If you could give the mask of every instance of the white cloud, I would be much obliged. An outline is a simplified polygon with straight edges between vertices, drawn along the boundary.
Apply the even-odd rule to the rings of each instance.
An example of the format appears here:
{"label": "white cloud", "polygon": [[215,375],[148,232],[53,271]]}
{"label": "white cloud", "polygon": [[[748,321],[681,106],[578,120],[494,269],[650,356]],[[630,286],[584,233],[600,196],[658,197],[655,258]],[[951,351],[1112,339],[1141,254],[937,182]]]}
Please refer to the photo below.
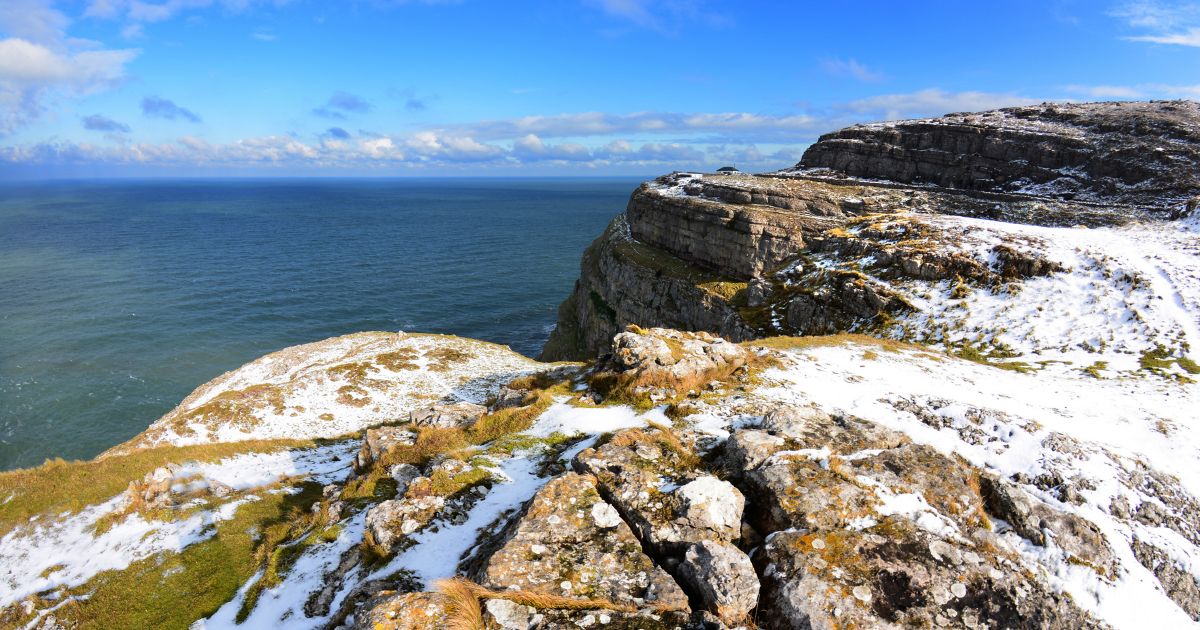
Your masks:
{"label": "white cloud", "polygon": [[980,111],[1012,106],[1033,104],[1040,101],[1012,93],[994,93],[973,91],[957,92],[948,92],[934,88],[914,92],[882,95],[856,100],[839,107],[846,111],[872,119],[893,120],[907,118],[919,118],[966,111]]}
{"label": "white cloud", "polygon": [[550,160],[573,161],[587,161],[592,159],[591,151],[583,145],[575,143],[565,143],[557,145],[546,145],[537,135],[529,134],[514,141],[512,153],[516,158],[527,161]]}
{"label": "white cloud", "polygon": [[1200,47],[1200,3],[1188,2],[1166,2],[1150,0],[1123,3],[1110,12],[1112,16],[1123,20],[1131,28],[1148,31],[1144,34],[1123,37],[1127,40],[1161,44]]}
{"label": "white cloud", "polygon": [[584,4],[597,8],[609,16],[637,27],[672,35],[687,23],[699,23],[711,26],[722,26],[729,23],[729,18],[706,8],[706,3],[702,0],[584,0]]}
{"label": "white cloud", "polygon": [[43,112],[45,98],[54,94],[73,96],[90,94],[113,86],[124,78],[126,64],[139,54],[138,50],[88,50],[73,53],[56,51],[47,46],[18,38],[0,39],[0,134],[7,134],[38,117]]}
{"label": "white cloud", "polygon": [[1193,99],[1200,98],[1200,84],[1186,85],[1177,85],[1152,83],[1128,86],[1108,85],[1089,86],[1083,85],[1067,85],[1064,89],[1071,93],[1097,99],[1134,99],[1157,98],[1178,98]]}
{"label": "white cloud", "polygon": [[1193,47],[1200,47],[1200,27],[1191,27],[1182,32],[1166,33],[1158,35],[1147,35],[1126,37],[1125,39],[1132,41],[1137,41],[1171,45],[1179,45]]}
{"label": "white cloud", "polygon": [[837,59],[829,59],[822,61],[821,65],[824,71],[831,75],[841,77],[848,77],[865,82],[878,82],[885,78],[883,73],[872,69],[852,58],[847,60]]}
{"label": "white cloud", "polygon": [[489,140],[522,138],[530,134],[543,138],[581,137],[628,134],[682,134],[746,132],[786,133],[810,132],[819,121],[811,116],[799,114],[775,116],[747,113],[706,113],[640,112],[629,114],[616,114],[596,112],[543,116],[529,116],[511,119],[483,121],[446,127],[448,131]]}
{"label": "white cloud", "polygon": [[1077,94],[1090,98],[1097,99],[1137,99],[1146,96],[1139,88],[1128,86],[1104,85],[1089,86],[1083,85],[1067,85],[1064,89],[1070,93]]}
{"label": "white cloud", "polygon": [[0,32],[10,37],[51,45],[61,43],[69,20],[64,14],[53,8],[51,0],[5,0],[0,5]]}

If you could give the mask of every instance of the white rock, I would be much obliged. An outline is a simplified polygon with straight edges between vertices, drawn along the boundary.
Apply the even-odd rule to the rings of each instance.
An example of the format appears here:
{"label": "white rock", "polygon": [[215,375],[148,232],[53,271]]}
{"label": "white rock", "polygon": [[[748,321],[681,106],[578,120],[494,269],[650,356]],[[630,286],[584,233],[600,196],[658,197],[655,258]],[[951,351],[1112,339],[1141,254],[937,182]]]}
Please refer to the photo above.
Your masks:
{"label": "white rock", "polygon": [[702,476],[678,489],[675,494],[681,498],[686,510],[686,516],[694,527],[713,530],[715,532],[725,534],[731,539],[740,534],[741,520],[745,501],[743,495],[730,483],[711,476]]}
{"label": "white rock", "polygon": [[616,509],[607,503],[603,502],[597,502],[592,507],[591,514],[596,526],[602,529],[609,529],[617,527],[622,523],[622,519]]}

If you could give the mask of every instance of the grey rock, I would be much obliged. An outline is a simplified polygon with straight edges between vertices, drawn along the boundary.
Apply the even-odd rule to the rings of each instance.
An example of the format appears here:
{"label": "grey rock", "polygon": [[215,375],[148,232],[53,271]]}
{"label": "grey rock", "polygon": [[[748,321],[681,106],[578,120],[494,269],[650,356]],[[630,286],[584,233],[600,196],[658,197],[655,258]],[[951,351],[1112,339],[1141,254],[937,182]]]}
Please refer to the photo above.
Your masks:
{"label": "grey rock", "polygon": [[1064,198],[1116,200],[1133,205],[1155,206],[1192,197],[1200,186],[1200,104],[1187,101],[1151,102],[1047,104],[970,114],[951,114],[940,118],[858,125],[827,134],[806,150],[798,167],[825,168],[856,177],[885,179],[905,183],[929,183],[950,188],[990,191],[1012,191],[1035,185]]}
{"label": "grey rock", "polygon": [[[567,473],[547,483],[490,544],[495,547],[470,571],[481,584],[497,590],[516,589],[581,599],[606,598],[621,604],[637,607],[658,605],[668,609],[687,610],[687,598],[673,579],[647,557],[630,529],[618,516],[613,524],[608,519],[616,513],[598,494],[592,476]],[[597,512],[602,515],[599,524],[596,518]]]}
{"label": "grey rock", "polygon": [[468,428],[487,412],[487,407],[467,402],[458,402],[451,404],[435,404],[429,407],[416,410],[410,413],[410,420],[414,425],[448,428]]}
{"label": "grey rock", "polygon": [[396,551],[403,540],[420,529],[436,516],[445,504],[445,499],[438,496],[427,496],[415,498],[393,499],[382,502],[370,508],[367,514],[366,521],[367,537],[383,550],[390,553]]}
{"label": "grey rock", "polygon": [[743,620],[758,603],[759,581],[750,558],[738,548],[730,544],[711,541],[700,541],[689,546],[679,569],[680,576],[699,594],[706,609],[714,613],[726,624],[735,624]]}
{"label": "grey rock", "polygon": [[411,464],[396,464],[389,469],[389,475],[397,482],[396,495],[403,496],[411,482],[421,476],[419,468]]}
{"label": "grey rock", "polygon": [[1103,534],[1096,525],[1077,515],[1057,510],[1030,495],[1016,486],[991,475],[981,476],[981,490],[989,511],[1009,523],[1019,535],[1042,547],[1052,544],[1102,573],[1108,574],[1115,570],[1115,560]]}
{"label": "grey rock", "polygon": [[534,613],[535,609],[504,599],[488,599],[484,604],[484,609],[491,622],[500,630],[527,630],[530,626],[530,620]]}
{"label": "grey rock", "polygon": [[1182,609],[1195,620],[1200,621],[1200,582],[1191,572],[1174,561],[1167,552],[1135,536],[1131,546],[1137,561],[1154,574],[1170,598]]}
{"label": "grey rock", "polygon": [[362,474],[369,470],[375,462],[380,460],[391,450],[400,446],[409,446],[415,443],[417,433],[406,427],[385,426],[366,430],[362,445],[353,462],[353,469],[358,474]]}

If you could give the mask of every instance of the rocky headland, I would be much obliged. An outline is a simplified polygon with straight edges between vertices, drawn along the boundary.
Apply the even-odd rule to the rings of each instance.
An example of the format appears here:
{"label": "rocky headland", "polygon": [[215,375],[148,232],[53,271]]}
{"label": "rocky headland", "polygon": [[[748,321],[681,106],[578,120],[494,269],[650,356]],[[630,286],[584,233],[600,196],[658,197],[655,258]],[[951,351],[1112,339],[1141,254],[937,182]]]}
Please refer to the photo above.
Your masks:
{"label": "rocky headland", "polygon": [[206,383],[138,437],[89,462],[62,462],[0,474],[0,628],[257,628],[469,629],[664,628],[1186,628],[1200,622],[1200,370],[1200,104],[1186,102],[1047,105],[851,127],[822,136],[796,167],[764,175],[675,173],[647,182],[582,257],[581,276],[539,361],[487,343],[451,336],[365,332],[279,351]]}

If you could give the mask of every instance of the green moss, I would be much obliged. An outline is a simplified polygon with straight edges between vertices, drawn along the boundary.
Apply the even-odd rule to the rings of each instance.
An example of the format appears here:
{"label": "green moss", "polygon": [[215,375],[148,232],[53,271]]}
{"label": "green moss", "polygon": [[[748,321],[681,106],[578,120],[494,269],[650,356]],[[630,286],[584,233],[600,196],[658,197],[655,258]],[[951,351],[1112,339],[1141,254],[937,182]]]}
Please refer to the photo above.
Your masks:
{"label": "green moss", "polygon": [[696,284],[699,288],[730,303],[737,303],[739,300],[744,301],[744,293],[749,285],[745,282],[721,281],[709,281]]}
{"label": "green moss", "polygon": [[309,484],[300,494],[262,493],[259,500],[243,504],[230,520],[218,522],[212,536],[177,553],[164,553],[137,561],[124,570],[102,572],[82,586],[71,590],[74,595],[88,595],[68,602],[55,611],[55,616],[67,627],[90,628],[133,628],[186,629],[196,620],[209,616],[235,596],[240,586],[254,574],[260,565],[256,560],[254,534],[292,517],[295,512],[307,510],[320,494],[320,486]]}
{"label": "green moss", "polygon": [[615,325],[617,313],[596,291],[592,290],[589,295],[594,311],[609,322]]}
{"label": "green moss", "polygon": [[1184,383],[1191,383],[1195,380],[1171,370],[1172,366],[1178,365],[1180,369],[1189,374],[1200,374],[1200,366],[1181,352],[1178,357],[1168,348],[1160,344],[1151,349],[1144,352],[1139,359],[1139,365],[1141,370],[1147,371],[1158,376],[1175,380]]}
{"label": "green moss", "polygon": [[1102,378],[1101,371],[1108,369],[1108,363],[1104,361],[1097,361],[1082,370],[1085,374],[1098,379]]}
{"label": "green moss", "polygon": [[1188,357],[1182,356],[1177,359],[1177,364],[1183,369],[1190,374],[1200,374],[1200,365]]}
{"label": "green moss", "polygon": [[85,507],[108,499],[125,490],[131,481],[142,479],[146,474],[167,463],[193,461],[214,461],[245,453],[277,451],[286,448],[313,448],[319,443],[311,440],[262,440],[187,446],[168,446],[134,451],[125,455],[117,455],[89,461],[68,462],[61,459],[50,460],[38,467],[0,472],[0,497],[12,497],[0,505],[0,536],[34,515],[77,511]]}

